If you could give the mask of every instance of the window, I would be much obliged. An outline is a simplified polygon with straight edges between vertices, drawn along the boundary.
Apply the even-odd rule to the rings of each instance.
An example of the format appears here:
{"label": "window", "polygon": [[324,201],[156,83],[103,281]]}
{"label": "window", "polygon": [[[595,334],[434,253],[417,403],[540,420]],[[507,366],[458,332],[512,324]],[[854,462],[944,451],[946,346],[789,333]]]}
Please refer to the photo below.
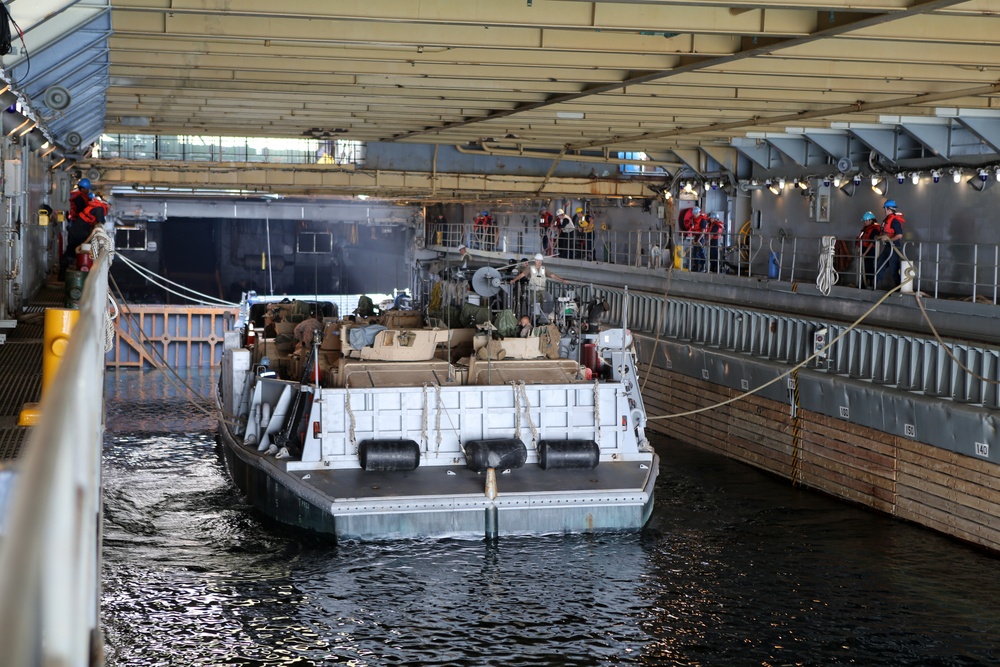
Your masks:
{"label": "window", "polygon": [[299,231],[297,239],[297,252],[307,254],[329,254],[333,252],[333,241],[331,232],[323,232]]}
{"label": "window", "polygon": [[135,227],[117,227],[115,235],[115,247],[119,250],[125,249],[130,250],[146,250],[147,246],[146,229]]}

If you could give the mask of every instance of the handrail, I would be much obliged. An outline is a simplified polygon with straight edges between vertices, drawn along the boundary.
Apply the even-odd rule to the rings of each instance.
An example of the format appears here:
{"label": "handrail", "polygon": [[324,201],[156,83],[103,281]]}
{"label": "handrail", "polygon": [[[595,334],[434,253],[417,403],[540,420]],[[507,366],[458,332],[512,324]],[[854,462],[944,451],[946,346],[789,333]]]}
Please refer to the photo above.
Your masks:
{"label": "handrail", "polygon": [[[670,246],[682,255],[678,269],[702,268],[709,272],[744,277],[766,277],[778,283],[814,283],[818,273],[822,236],[797,236],[782,232],[773,236],[754,234],[744,236],[733,230],[720,239],[714,260],[711,247],[692,245],[692,236],[672,229],[623,231],[599,230],[594,232],[566,258],[582,263],[593,262],[665,271],[672,258]],[[1000,243],[947,243],[910,240],[903,243],[900,250],[917,272],[912,288],[937,298],[963,299],[995,304],[1000,303]],[[431,244],[447,248],[466,242],[471,251],[526,256],[543,251],[540,234],[525,233],[502,249],[494,245],[478,243],[471,232],[471,224],[454,223],[431,224]],[[839,286],[868,290],[877,289],[872,280],[864,280],[865,268],[853,235],[838,238],[848,244],[848,252],[833,255],[834,264],[849,266],[840,276]],[[877,269],[883,256],[888,257],[885,241],[873,241]],[[760,249],[770,250],[763,257]]]}
{"label": "handrail", "polygon": [[9,507],[6,536],[0,539],[0,636],[4,666],[57,665],[85,667],[100,662],[101,645],[99,627],[101,519],[101,456],[104,425],[103,402],[104,390],[105,320],[107,315],[109,255],[100,256],[87,278],[78,319],[57,373],[40,405],[41,421],[29,434]]}

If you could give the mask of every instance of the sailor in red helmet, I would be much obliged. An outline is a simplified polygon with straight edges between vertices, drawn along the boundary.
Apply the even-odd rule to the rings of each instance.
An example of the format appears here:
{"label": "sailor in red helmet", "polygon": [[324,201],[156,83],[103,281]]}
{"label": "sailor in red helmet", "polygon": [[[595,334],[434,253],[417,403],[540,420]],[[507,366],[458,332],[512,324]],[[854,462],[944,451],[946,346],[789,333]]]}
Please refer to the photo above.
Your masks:
{"label": "sailor in red helmet", "polygon": [[900,276],[903,230],[905,220],[902,213],[898,211],[896,201],[888,198],[883,205],[886,215],[882,223],[880,240],[886,243],[880,259],[877,277],[878,284],[884,289],[891,289],[900,284]]}

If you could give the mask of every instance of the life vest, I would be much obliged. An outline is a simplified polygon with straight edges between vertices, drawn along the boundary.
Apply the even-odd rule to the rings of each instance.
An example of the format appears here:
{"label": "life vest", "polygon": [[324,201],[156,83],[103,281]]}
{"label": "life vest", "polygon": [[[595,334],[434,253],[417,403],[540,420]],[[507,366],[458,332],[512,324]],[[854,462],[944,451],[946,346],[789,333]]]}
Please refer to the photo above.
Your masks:
{"label": "life vest", "polygon": [[568,215],[564,215],[559,221],[559,225],[560,229],[564,232],[571,232],[575,231],[576,226],[572,220]]}
{"label": "life vest", "polygon": [[70,220],[76,220],[80,219],[80,215],[86,208],[89,203],[89,195],[81,190],[75,189],[70,193],[69,202],[69,216]]}
{"label": "life vest", "polygon": [[881,228],[878,222],[873,221],[864,226],[857,238],[856,245],[863,254],[867,252],[874,244],[874,240],[881,232]]}
{"label": "life vest", "polygon": [[679,229],[684,232],[689,232],[694,231],[694,223],[695,217],[692,212],[694,208],[686,208],[681,213],[678,222]]}
{"label": "life vest", "polygon": [[884,235],[891,237],[903,233],[903,226],[905,220],[902,214],[897,212],[891,212],[886,217],[882,223],[881,230]]}
{"label": "life vest", "polygon": [[533,265],[529,267],[530,269],[530,274],[528,282],[531,288],[537,291],[541,291],[545,289],[547,282],[544,266],[538,267]]}
{"label": "life vest", "polygon": [[474,228],[478,230],[484,229],[492,225],[493,221],[492,216],[484,216],[480,215],[475,218],[474,224]]}
{"label": "life vest", "polygon": [[104,223],[109,209],[109,205],[99,199],[95,198],[89,202],[86,208],[80,212],[79,219],[92,226]]}
{"label": "life vest", "polygon": [[554,216],[550,212],[546,211],[542,211],[539,215],[539,223],[540,227],[545,229],[549,228],[552,224],[554,220]]}
{"label": "life vest", "polygon": [[592,216],[588,214],[583,217],[580,222],[579,225],[580,230],[584,233],[589,233],[593,232],[594,228],[594,224]]}
{"label": "life vest", "polygon": [[703,226],[703,230],[707,231],[710,240],[716,242],[721,238],[725,231],[725,227],[724,222],[716,218],[709,218]]}

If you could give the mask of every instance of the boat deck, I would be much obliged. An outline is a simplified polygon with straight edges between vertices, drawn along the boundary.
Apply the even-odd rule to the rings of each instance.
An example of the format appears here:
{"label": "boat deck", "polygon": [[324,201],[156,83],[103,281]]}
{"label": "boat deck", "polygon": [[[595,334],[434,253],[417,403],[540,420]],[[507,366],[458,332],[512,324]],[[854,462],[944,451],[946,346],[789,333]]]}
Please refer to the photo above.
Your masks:
{"label": "boat deck", "polygon": [[[485,499],[486,475],[474,472],[461,464],[450,466],[424,466],[412,471],[396,472],[367,472],[360,468],[332,470],[298,471],[290,473],[315,490],[335,501],[346,500],[419,498],[449,496],[469,496]],[[498,502],[505,496],[520,495],[574,493],[635,495],[636,490],[642,489],[650,473],[649,464],[636,461],[624,462],[602,462],[595,469],[573,470],[544,470],[533,463],[497,476]],[[274,462],[283,468],[281,461]]]}

